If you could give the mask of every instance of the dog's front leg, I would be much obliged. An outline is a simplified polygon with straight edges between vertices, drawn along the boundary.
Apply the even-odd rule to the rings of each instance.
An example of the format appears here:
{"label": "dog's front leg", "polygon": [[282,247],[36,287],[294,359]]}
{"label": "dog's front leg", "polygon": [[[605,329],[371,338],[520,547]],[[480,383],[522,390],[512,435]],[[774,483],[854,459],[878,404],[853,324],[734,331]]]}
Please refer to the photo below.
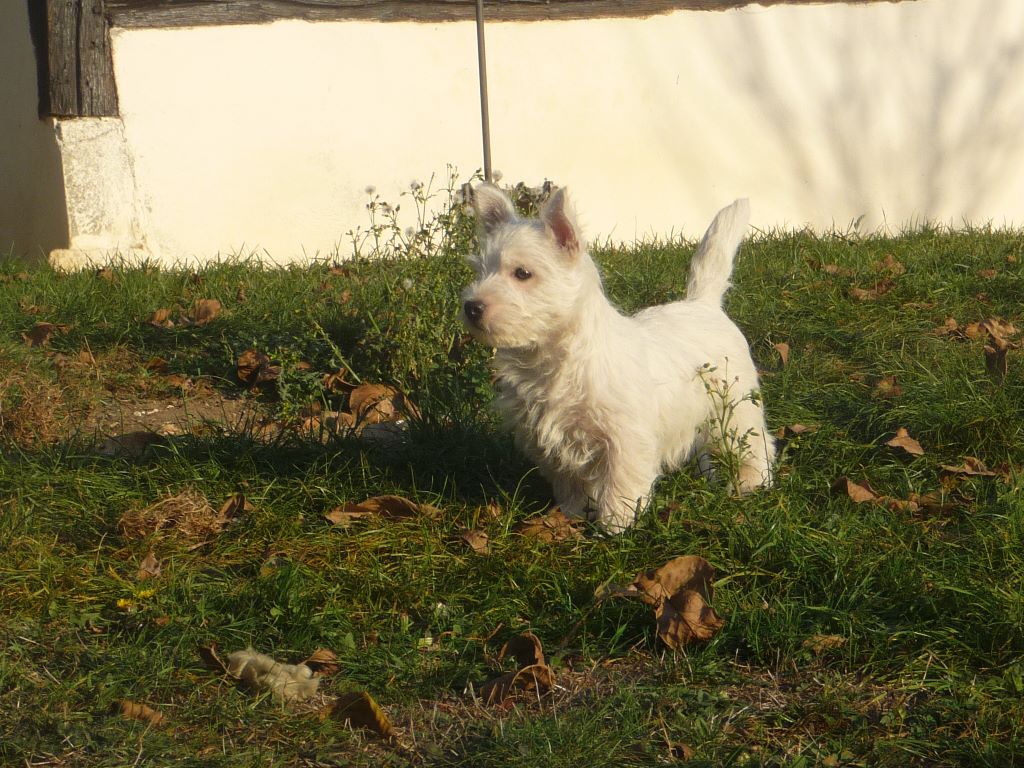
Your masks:
{"label": "dog's front leg", "polygon": [[558,476],[552,478],[552,487],[555,499],[564,514],[569,517],[586,519],[589,502],[589,498],[581,482],[577,478]]}
{"label": "dog's front leg", "polygon": [[594,496],[597,507],[597,522],[609,533],[620,533],[633,524],[639,513],[645,509],[649,501],[652,487],[658,473],[656,462],[636,451],[632,455],[617,451],[619,455],[607,462],[604,481]]}

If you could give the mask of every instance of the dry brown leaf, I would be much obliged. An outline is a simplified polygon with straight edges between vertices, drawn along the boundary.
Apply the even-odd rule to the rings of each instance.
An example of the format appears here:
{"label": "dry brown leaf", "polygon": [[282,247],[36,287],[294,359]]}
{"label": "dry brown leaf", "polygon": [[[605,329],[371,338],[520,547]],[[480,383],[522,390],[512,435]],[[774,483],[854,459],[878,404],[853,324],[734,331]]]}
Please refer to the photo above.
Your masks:
{"label": "dry brown leaf", "polygon": [[227,673],[227,667],[217,653],[217,645],[215,642],[208,645],[203,645],[197,646],[197,651],[205,666],[210,669],[222,673]]}
{"label": "dry brown leaf", "polygon": [[343,694],[320,711],[320,720],[330,720],[342,723],[347,723],[354,728],[364,728],[387,740],[393,739],[395,735],[391,722],[387,715],[370,694],[364,691],[357,691]]}
{"label": "dry brown leaf", "polygon": [[29,331],[21,334],[27,346],[32,347],[39,347],[48,345],[51,337],[55,333],[65,333],[71,326],[50,323],[46,322],[37,322]]}
{"label": "dry brown leaf", "polygon": [[821,269],[829,275],[847,277],[854,276],[854,270],[834,264],[822,264]]}
{"label": "dry brown leaf", "polygon": [[554,673],[548,665],[533,665],[525,667],[513,672],[509,672],[482,684],[479,689],[479,695],[485,705],[499,705],[515,695],[521,693],[531,694],[535,696],[541,696],[551,690],[554,685]]}
{"label": "dry brown leaf", "polygon": [[790,351],[790,347],[788,343],[784,342],[773,344],[773,347],[778,353],[780,357],[783,368],[788,364],[788,362]]}
{"label": "dry brown leaf", "polygon": [[350,502],[327,513],[326,517],[337,524],[345,525],[356,519],[370,515],[382,517],[388,519],[404,519],[419,516],[425,516],[432,519],[437,519],[441,514],[441,510],[429,504],[423,503],[417,503],[403,497],[395,495],[383,495],[369,498],[359,503]]}
{"label": "dry brown leaf", "polygon": [[250,386],[256,386],[279,379],[281,369],[279,365],[274,365],[268,355],[254,349],[247,349],[239,355],[236,365],[236,375],[240,381]]}
{"label": "dry brown leaf", "polygon": [[963,497],[948,495],[944,494],[938,491],[933,491],[922,494],[910,493],[910,500],[916,504],[918,508],[932,514],[947,514],[957,509],[963,505],[964,501]]}
{"label": "dry brown leaf", "polygon": [[724,621],[708,604],[713,597],[714,568],[704,559],[696,556],[685,556],[671,561],[655,571],[639,575],[636,581],[637,588],[650,594],[654,584],[660,585],[665,597],[656,608],[659,637],[671,648],[678,649],[694,641],[707,641],[714,637],[724,625]]}
{"label": "dry brown leaf", "polygon": [[485,531],[478,529],[464,530],[460,535],[460,539],[476,553],[485,555],[490,553],[489,535]]}
{"label": "dry brown leaf", "polygon": [[124,699],[119,701],[119,712],[121,717],[128,719],[144,722],[154,727],[159,727],[166,724],[166,718],[164,715],[145,704]]}
{"label": "dry brown leaf", "polygon": [[880,379],[876,384],[873,391],[873,396],[880,398],[894,398],[902,395],[902,389],[896,380],[895,376],[890,376]]}
{"label": "dry brown leaf", "polygon": [[681,742],[667,742],[669,756],[678,761],[687,761],[692,759],[695,754],[695,750],[688,744]]}
{"label": "dry brown leaf", "polygon": [[959,324],[954,318],[950,317],[945,320],[943,325],[933,329],[932,333],[941,336],[950,336],[959,333]]}
{"label": "dry brown leaf", "polygon": [[349,392],[356,387],[345,379],[345,372],[341,371],[325,374],[322,378],[322,385],[326,391],[333,393]]}
{"label": "dry brown leaf", "polygon": [[993,477],[997,476],[997,472],[989,470],[983,461],[975,457],[964,457],[964,463],[960,465],[941,465],[941,469],[946,472],[953,474],[971,476]]}
{"label": "dry brown leaf", "polygon": [[244,649],[228,655],[227,672],[247,686],[259,691],[268,691],[277,698],[287,702],[301,701],[315,696],[321,678],[314,676],[311,668],[303,664],[294,665],[282,663],[251,648]]}
{"label": "dry brown leaf", "polygon": [[582,538],[581,521],[568,517],[556,506],[546,514],[529,518],[515,525],[512,529],[515,533],[542,541],[553,542]]}
{"label": "dry brown leaf", "polygon": [[877,502],[880,498],[867,482],[860,484],[854,482],[847,477],[844,476],[837,479],[832,487],[833,491],[840,494],[845,495],[855,503],[863,503],[868,502],[873,503]]}
{"label": "dry brown leaf", "polygon": [[812,651],[816,654],[820,654],[828,650],[836,649],[845,646],[847,642],[847,638],[839,635],[824,635],[816,634],[804,640],[803,647]]}
{"label": "dry brown leaf", "polygon": [[807,433],[812,433],[818,429],[818,425],[805,425],[798,423],[781,427],[775,431],[774,435],[780,439],[797,436]]}
{"label": "dry brown leaf", "polygon": [[979,270],[977,274],[981,277],[986,279],[990,279],[995,278],[999,273],[997,269],[991,268],[984,268]]}
{"label": "dry brown leaf", "polygon": [[911,455],[920,456],[924,454],[924,450],[917,440],[909,436],[908,430],[900,426],[897,431],[895,436],[884,444],[890,447],[900,449]]}
{"label": "dry brown leaf", "polygon": [[223,503],[217,513],[220,518],[226,521],[247,512],[251,512],[254,508],[242,492],[235,492],[228,497]]}
{"label": "dry brown leaf", "polygon": [[155,356],[146,361],[143,365],[144,369],[152,373],[159,374],[164,374],[168,372],[169,368],[169,364],[167,360],[159,356]]}
{"label": "dry brown leaf", "polygon": [[153,326],[164,329],[170,329],[174,328],[175,324],[171,318],[172,310],[165,308],[160,308],[155,311],[148,322]]}
{"label": "dry brown leaf", "polygon": [[1007,352],[1011,349],[1020,348],[1021,344],[1008,341],[1007,339],[990,333],[990,343],[984,346],[986,368],[989,374],[1002,383],[1008,371]]}
{"label": "dry brown leaf", "polygon": [[418,411],[400,391],[390,386],[378,384],[361,384],[350,392],[348,409],[359,424],[372,424],[397,420],[408,417],[418,417]]}
{"label": "dry brown leaf", "polygon": [[894,276],[898,276],[904,274],[906,270],[905,266],[900,262],[891,254],[886,254],[884,258],[875,265],[876,269],[887,272]]}
{"label": "dry brown leaf", "polygon": [[499,661],[508,658],[514,658],[518,667],[523,668],[536,665],[546,665],[545,657],[540,639],[533,632],[526,632],[509,639],[504,645],[498,655]]}
{"label": "dry brown leaf", "polygon": [[151,578],[157,577],[161,574],[162,568],[161,564],[155,555],[155,553],[151,550],[139,565],[137,572],[137,580],[142,581]]}
{"label": "dry brown leaf", "polygon": [[891,278],[886,278],[877,282],[874,286],[868,289],[863,289],[855,286],[849,287],[849,292],[852,297],[862,301],[873,300],[889,292],[895,286],[895,282]]}
{"label": "dry brown leaf", "polygon": [[669,647],[676,650],[694,642],[706,642],[713,638],[724,625],[724,621],[709,604],[713,598],[714,568],[702,557],[690,555],[675,558],[659,568],[642,572],[627,588],[611,587],[606,593],[612,596],[637,597],[650,606],[654,607],[659,637]]}
{"label": "dry brown leaf", "polygon": [[194,302],[191,318],[195,325],[205,325],[217,318],[221,314],[222,306],[220,301],[215,299],[199,299]]}
{"label": "dry brown leaf", "polygon": [[318,648],[302,663],[309,667],[315,672],[324,676],[328,676],[333,674],[338,671],[339,667],[336,654],[329,649]]}

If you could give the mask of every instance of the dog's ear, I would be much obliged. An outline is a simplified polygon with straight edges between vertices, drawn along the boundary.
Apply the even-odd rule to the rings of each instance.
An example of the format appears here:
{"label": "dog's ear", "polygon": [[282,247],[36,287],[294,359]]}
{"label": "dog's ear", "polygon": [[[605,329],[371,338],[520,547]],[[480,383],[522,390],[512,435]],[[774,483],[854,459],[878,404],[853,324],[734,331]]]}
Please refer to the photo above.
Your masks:
{"label": "dog's ear", "polygon": [[473,202],[477,217],[480,230],[484,236],[490,236],[499,226],[516,220],[516,213],[513,205],[507,196],[496,186],[490,183],[483,183],[474,188]]}
{"label": "dog's ear", "polygon": [[560,188],[555,191],[544,205],[540,213],[540,218],[548,227],[559,246],[570,255],[574,256],[579,253],[580,247],[576,221],[565,188]]}

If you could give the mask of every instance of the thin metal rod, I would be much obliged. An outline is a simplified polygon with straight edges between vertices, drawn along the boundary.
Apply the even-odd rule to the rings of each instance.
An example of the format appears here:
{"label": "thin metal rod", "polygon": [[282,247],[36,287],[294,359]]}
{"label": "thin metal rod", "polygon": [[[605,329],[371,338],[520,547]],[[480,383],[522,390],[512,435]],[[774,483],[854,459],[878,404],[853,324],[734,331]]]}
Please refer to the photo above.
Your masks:
{"label": "thin metal rod", "polygon": [[487,81],[486,72],[486,59],[484,29],[483,0],[476,0],[476,15],[480,93],[484,167],[484,176],[486,181],[492,181],[492,173]]}

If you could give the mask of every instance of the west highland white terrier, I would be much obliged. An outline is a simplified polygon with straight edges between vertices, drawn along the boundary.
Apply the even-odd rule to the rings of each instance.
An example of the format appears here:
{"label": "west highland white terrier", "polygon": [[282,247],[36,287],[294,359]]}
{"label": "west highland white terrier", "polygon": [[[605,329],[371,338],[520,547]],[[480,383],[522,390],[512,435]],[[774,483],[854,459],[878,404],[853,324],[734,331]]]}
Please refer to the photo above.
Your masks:
{"label": "west highland white terrier", "polygon": [[646,309],[629,318],[606,299],[598,269],[584,246],[564,187],[552,193],[537,219],[520,219],[508,197],[495,185],[481,184],[475,190],[474,200],[480,232],[480,252],[469,257],[477,278],[463,293],[463,321],[476,340],[495,348],[494,365],[497,400],[521,447],[551,483],[557,502],[567,515],[593,518],[610,534],[624,531],[647,505],[657,476],[696,456],[701,473],[714,475],[713,455],[733,490],[743,493],[771,483],[775,447],[766,427],[758,389],[758,375],[743,334],[722,309],[722,298],[730,283],[733,261],[749,219],[748,201],[738,200],[717,214],[692,259],[685,300]]}

